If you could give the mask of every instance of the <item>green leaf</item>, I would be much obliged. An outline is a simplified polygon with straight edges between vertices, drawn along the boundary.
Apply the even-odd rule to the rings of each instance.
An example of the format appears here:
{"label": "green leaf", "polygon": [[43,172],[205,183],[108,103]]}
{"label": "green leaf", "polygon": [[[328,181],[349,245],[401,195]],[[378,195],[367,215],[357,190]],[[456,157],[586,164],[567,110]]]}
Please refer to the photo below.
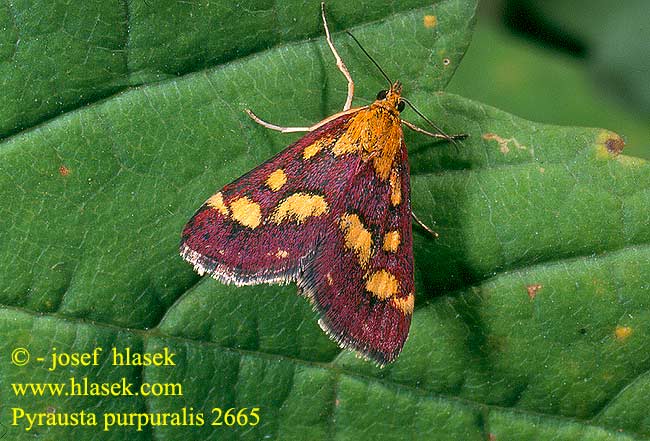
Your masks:
{"label": "green leaf", "polygon": [[523,8],[518,12],[535,18],[548,33],[561,35],[575,41],[584,48],[585,60],[598,83],[599,88],[606,90],[628,108],[633,110],[647,121],[650,116],[650,44],[647,36],[650,31],[650,24],[647,18],[648,6],[646,0],[631,0],[615,5],[606,0],[577,0],[565,1],[551,0],[543,2],[525,0],[518,2]]}
{"label": "green leaf", "polygon": [[[650,431],[643,410],[647,406],[648,310],[650,166],[644,161],[617,154],[621,145],[618,135],[601,129],[567,128],[532,123],[460,97],[435,93],[446,85],[468,44],[475,3],[447,0],[433,6],[413,1],[352,8],[347,2],[327,3],[333,29],[350,28],[393,78],[401,79],[410,98],[449,133],[466,132],[471,136],[458,148],[407,133],[411,155],[414,210],[441,233],[439,241],[418,233],[415,246],[418,294],[411,335],[398,361],[383,370],[341,351],[320,331],[308,301],[295,295],[295,286],[230,287],[198,276],[176,255],[180,229],[195,209],[214,191],[296,139],[257,127],[241,110],[248,107],[277,124],[307,125],[341,109],[346,87],[321,36],[318,21],[319,5],[251,6],[239,31],[225,3],[219,7],[172,3],[158,12],[145,3],[127,10],[129,33],[123,52],[129,68],[119,81],[143,85],[115,95],[94,83],[84,87],[57,70],[64,91],[97,91],[90,106],[62,98],[56,119],[49,107],[16,107],[1,117],[9,131],[31,127],[4,140],[0,149],[0,230],[4,249],[0,259],[0,353],[4,354],[0,376],[0,418],[9,439],[317,439],[487,439],[490,433],[498,439],[643,439]],[[171,384],[168,396],[22,395],[18,384],[81,381],[86,377],[90,383]],[[65,25],[56,26],[22,3],[12,2],[14,19],[33,20],[53,48],[58,33],[87,43],[98,36],[88,28],[96,21],[68,18],[62,5],[51,3]],[[357,83],[358,103],[371,99],[384,83],[375,69],[343,33],[333,35]],[[110,352],[172,352],[173,366],[115,366]],[[259,407],[260,423],[253,427],[212,426],[217,410]],[[208,18],[248,38],[200,40]],[[51,367],[51,353],[63,354],[90,352],[85,365]],[[47,427],[46,421],[84,410],[86,426]],[[97,26],[106,26],[100,7],[119,14],[105,2],[75,13],[97,19]],[[20,347],[32,354],[26,366],[11,365],[10,356]],[[175,78],[149,85],[166,61]],[[29,85],[27,93],[46,99],[50,87]],[[22,413],[42,413],[43,424],[30,424]],[[424,15],[436,15],[436,27],[424,27]],[[34,65],[32,79],[47,72]],[[91,355],[99,347],[97,366]]]}

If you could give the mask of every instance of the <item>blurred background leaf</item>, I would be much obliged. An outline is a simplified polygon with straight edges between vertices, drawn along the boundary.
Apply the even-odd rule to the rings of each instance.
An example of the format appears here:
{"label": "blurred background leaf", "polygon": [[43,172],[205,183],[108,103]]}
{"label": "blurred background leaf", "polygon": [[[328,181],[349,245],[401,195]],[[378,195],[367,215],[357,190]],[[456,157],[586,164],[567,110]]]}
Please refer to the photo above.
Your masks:
{"label": "blurred background leaf", "polygon": [[626,154],[650,158],[650,38],[650,8],[646,0],[633,0],[624,2],[568,0],[483,0],[480,5],[480,19],[466,57],[449,86],[448,90],[495,106],[532,120],[558,124],[606,127],[622,135],[626,142]]}

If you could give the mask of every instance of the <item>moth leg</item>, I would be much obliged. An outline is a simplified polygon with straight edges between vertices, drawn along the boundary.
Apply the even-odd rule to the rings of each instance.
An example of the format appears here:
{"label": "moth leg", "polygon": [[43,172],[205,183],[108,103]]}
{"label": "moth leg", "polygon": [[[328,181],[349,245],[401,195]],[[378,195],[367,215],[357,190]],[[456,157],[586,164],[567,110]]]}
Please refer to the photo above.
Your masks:
{"label": "moth leg", "polygon": [[412,216],[416,223],[422,228],[430,234],[436,239],[439,237],[439,234],[433,230],[421,221],[412,210],[411,212]]}
{"label": "moth leg", "polygon": [[[336,60],[336,65],[348,81],[347,96],[343,109],[344,112],[350,110],[354,93],[354,82],[345,64],[339,55],[333,43],[326,19],[325,10],[325,3],[321,1],[321,11],[327,42]],[[256,122],[264,127],[284,133],[299,132],[309,132],[319,127],[320,123],[310,127],[286,127],[280,126],[264,121],[256,115],[249,109],[244,109],[248,116]]]}
{"label": "moth leg", "polygon": [[346,66],[339,55],[332,41],[330,33],[326,19],[325,10],[325,3],[321,1],[321,9],[323,22],[326,35],[326,39],[329,46],[336,60],[336,64],[338,68],[346,78],[348,82],[347,92],[347,96],[346,101],[343,108],[343,111],[348,111],[351,107],[352,101],[354,93],[354,83],[352,78]]}
{"label": "moth leg", "polygon": [[412,130],[416,132],[421,133],[434,138],[447,140],[448,141],[461,140],[466,138],[469,136],[466,134],[447,135],[440,133],[433,133],[419,127],[405,120],[400,121],[406,126]]}
{"label": "moth leg", "polygon": [[307,127],[284,127],[272,124],[265,121],[256,116],[250,109],[243,109],[248,115],[254,121],[264,127],[284,133],[297,132],[308,132],[312,130],[311,128]]}

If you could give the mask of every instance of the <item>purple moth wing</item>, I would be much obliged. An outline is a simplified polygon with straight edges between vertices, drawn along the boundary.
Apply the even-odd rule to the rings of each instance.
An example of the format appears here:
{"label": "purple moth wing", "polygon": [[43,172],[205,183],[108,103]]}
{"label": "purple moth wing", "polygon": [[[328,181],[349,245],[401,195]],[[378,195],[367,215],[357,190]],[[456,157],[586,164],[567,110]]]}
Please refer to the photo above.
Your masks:
{"label": "purple moth wing", "polygon": [[200,274],[207,273],[220,281],[239,285],[263,283],[287,283],[297,277],[306,261],[315,251],[319,238],[327,228],[334,207],[358,166],[359,156],[335,157],[329,149],[346,130],[356,110],[334,117],[300,139],[275,156],[223,188],[204,203],[184,227],[180,247],[181,256],[193,265]]}
{"label": "purple moth wing", "polygon": [[390,178],[381,180],[369,161],[363,163],[342,195],[342,199],[336,208],[335,217],[326,236],[320,241],[318,250],[298,278],[298,285],[303,293],[309,297],[321,315],[320,326],[343,347],[352,349],[382,365],[392,362],[399,355],[408,335],[414,304],[414,274],[410,196],[410,174],[406,146],[400,139],[400,150],[390,171]]}

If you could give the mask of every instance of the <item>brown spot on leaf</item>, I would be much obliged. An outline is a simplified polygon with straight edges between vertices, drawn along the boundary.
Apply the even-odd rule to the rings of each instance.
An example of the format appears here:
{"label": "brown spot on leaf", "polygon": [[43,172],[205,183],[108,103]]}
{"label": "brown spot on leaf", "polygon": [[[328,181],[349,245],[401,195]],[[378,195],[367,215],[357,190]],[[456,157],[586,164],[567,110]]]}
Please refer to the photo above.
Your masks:
{"label": "brown spot on leaf", "polygon": [[611,138],[606,141],[606,146],[608,150],[609,151],[614,154],[618,155],[623,149],[625,145],[625,143],[623,139],[619,137],[619,138],[615,139]]}
{"label": "brown spot on leaf", "polygon": [[608,156],[618,156],[624,148],[625,144],[624,140],[617,134],[613,132],[606,130],[602,130],[598,135],[596,144],[599,151],[601,157]]}
{"label": "brown spot on leaf", "polygon": [[610,153],[616,155],[620,154],[624,147],[625,143],[623,139],[620,136],[616,135],[611,137],[606,138],[605,143],[604,141],[605,146]]}
{"label": "brown spot on leaf", "polygon": [[69,175],[70,171],[66,166],[62,165],[59,168],[59,172],[61,176],[65,177]]}
{"label": "brown spot on leaf", "polygon": [[530,300],[534,300],[538,292],[542,287],[542,285],[540,284],[531,284],[526,287],[528,295],[530,299]]}
{"label": "brown spot on leaf", "polygon": [[496,434],[490,433],[488,435],[488,441],[497,441],[497,439]]}

